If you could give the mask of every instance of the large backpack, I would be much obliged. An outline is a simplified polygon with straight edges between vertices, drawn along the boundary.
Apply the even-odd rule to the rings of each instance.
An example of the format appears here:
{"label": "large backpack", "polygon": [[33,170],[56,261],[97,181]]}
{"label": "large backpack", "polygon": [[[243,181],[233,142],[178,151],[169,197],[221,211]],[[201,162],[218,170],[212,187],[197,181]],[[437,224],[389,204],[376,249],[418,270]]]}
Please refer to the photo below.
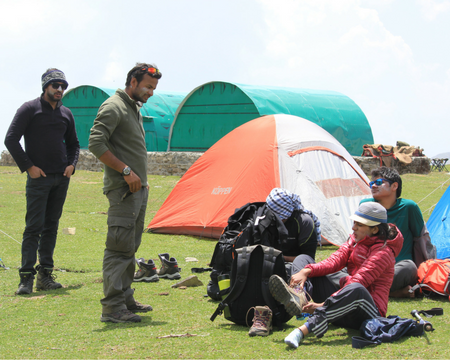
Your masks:
{"label": "large backpack", "polygon": [[418,284],[413,287],[412,291],[419,289],[426,296],[430,296],[433,292],[443,296],[449,296],[450,301],[450,259],[446,259],[442,260],[438,259],[430,259],[420,264],[418,271]]}
{"label": "large backpack", "polygon": [[267,207],[265,202],[249,203],[236,210],[234,214],[229,217],[227,225],[223,231],[215,248],[210,264],[213,269],[210,275],[211,279],[207,286],[207,292],[210,297],[215,300],[221,300],[224,293],[219,291],[218,281],[218,277],[230,273],[235,250],[247,246],[258,244],[274,247],[279,249],[281,243],[287,239],[287,231],[280,220],[276,218],[273,214]]}
{"label": "large backpack", "polygon": [[250,325],[253,318],[255,306],[269,306],[273,313],[273,324],[277,326],[281,327],[283,323],[289,320],[292,316],[287,313],[283,305],[276,301],[271,294],[269,290],[269,279],[271,275],[275,274],[287,281],[287,276],[283,257],[281,251],[273,248],[261,245],[255,245],[251,246],[246,246],[236,250],[236,256],[233,261],[230,276],[230,291],[226,298],[220,303],[215,312],[211,317],[211,322],[227,308],[225,315],[226,319],[240,325]]}

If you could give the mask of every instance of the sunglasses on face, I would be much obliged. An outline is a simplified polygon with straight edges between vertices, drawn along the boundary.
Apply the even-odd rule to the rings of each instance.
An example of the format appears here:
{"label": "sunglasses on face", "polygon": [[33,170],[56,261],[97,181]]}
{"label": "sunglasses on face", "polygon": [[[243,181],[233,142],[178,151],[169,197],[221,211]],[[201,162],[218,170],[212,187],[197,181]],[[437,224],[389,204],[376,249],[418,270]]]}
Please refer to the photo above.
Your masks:
{"label": "sunglasses on face", "polygon": [[66,90],[67,89],[67,85],[66,84],[56,83],[51,83],[52,88],[56,90],[58,90],[61,86],[62,90]]}
{"label": "sunglasses on face", "polygon": [[369,184],[369,185],[371,189],[374,184],[376,184],[374,185],[380,186],[384,183],[382,182],[385,181],[389,183],[390,184],[394,183],[390,180],[382,178],[380,178],[374,181],[371,181]]}

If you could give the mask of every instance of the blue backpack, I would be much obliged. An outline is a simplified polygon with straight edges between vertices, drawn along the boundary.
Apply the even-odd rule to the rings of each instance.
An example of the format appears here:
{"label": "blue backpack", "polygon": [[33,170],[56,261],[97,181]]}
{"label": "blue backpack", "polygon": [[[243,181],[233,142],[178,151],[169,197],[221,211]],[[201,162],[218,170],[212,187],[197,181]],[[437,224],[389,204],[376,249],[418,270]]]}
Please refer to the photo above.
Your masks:
{"label": "blue backpack", "polygon": [[378,345],[384,342],[393,342],[404,336],[420,336],[424,334],[424,324],[418,322],[414,319],[406,318],[401,318],[393,315],[386,317],[381,317],[365,320],[360,327],[360,331],[361,337],[356,336],[352,338],[352,348],[362,348],[368,345]]}

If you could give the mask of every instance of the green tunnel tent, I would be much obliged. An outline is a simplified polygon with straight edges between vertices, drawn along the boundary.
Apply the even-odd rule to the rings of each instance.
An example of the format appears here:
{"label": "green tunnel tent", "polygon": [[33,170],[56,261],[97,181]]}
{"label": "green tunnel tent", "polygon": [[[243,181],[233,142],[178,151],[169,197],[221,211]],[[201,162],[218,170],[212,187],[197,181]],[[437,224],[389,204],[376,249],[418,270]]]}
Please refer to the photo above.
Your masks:
{"label": "green tunnel tent", "polygon": [[268,87],[229,83],[229,82],[214,81],[199,86],[187,95],[177,110],[170,132],[168,151],[206,151],[216,142],[232,130],[249,121],[264,115],[281,114],[289,114],[298,116],[316,123],[336,138],[346,149],[352,155],[357,156],[361,155],[364,144],[373,144],[372,130],[365,115],[358,105],[348,97],[339,92],[290,88]]}
{"label": "green tunnel tent", "polygon": [[[185,97],[187,93],[179,92],[171,92],[157,91],[140,110],[143,117],[143,124],[146,135],[146,139],[147,151],[166,151],[168,146],[168,140],[170,129],[174,116],[179,105]],[[80,143],[81,149],[87,149],[90,131],[99,108],[102,103],[117,91],[114,89],[109,89],[86,85],[82,85],[69,90],[64,96],[62,101],[73,113],[75,120],[76,129]]]}

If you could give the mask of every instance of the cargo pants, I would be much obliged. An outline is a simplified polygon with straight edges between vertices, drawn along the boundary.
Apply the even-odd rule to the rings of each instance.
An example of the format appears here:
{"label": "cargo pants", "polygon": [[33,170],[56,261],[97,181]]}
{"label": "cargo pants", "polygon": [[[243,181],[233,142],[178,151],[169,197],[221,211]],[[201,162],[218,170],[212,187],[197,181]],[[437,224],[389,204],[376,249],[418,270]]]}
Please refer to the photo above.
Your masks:
{"label": "cargo pants", "polygon": [[104,296],[101,300],[103,314],[112,313],[125,309],[135,304],[133,295],[134,291],[131,287],[133,281],[135,269],[135,255],[140,245],[144,227],[145,215],[148,197],[148,187],[142,187],[137,193],[131,193],[128,186],[105,192],[110,204],[108,211],[108,230],[104,253],[103,264],[103,286]]}

